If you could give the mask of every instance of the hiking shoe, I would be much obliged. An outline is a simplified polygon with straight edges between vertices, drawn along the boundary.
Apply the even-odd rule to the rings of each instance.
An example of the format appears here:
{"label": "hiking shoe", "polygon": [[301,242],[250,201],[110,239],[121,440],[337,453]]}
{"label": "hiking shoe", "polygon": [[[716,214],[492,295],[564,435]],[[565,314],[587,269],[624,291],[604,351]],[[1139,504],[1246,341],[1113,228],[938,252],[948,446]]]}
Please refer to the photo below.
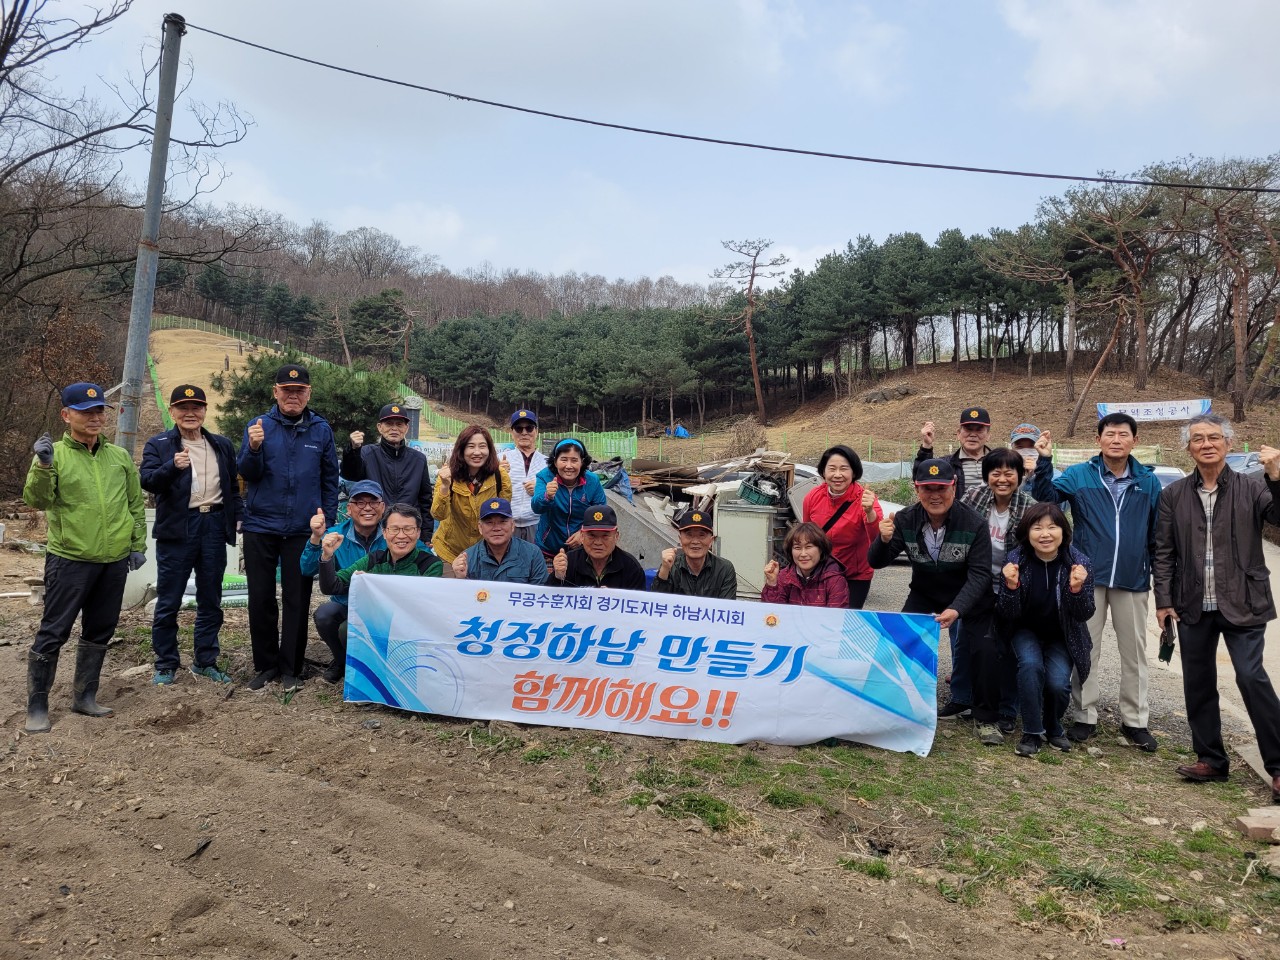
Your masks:
{"label": "hiking shoe", "polygon": [[1070,739],[1078,743],[1082,743],[1093,737],[1096,731],[1096,724],[1080,722],[1075,722],[1067,733],[1067,735]]}
{"label": "hiking shoe", "polygon": [[217,683],[224,684],[228,684],[232,682],[231,676],[223,672],[215,665],[209,665],[205,666],[192,666],[191,673],[196,676],[205,678]]}
{"label": "hiking shoe", "polygon": [[1120,729],[1123,736],[1133,745],[1145,752],[1155,752],[1158,748],[1158,741],[1151,735],[1146,727],[1131,727],[1123,724]]}
{"label": "hiking shoe", "polygon": [[247,686],[249,690],[257,691],[262,690],[269,683],[277,679],[279,675],[278,671],[273,669],[268,669],[257,673],[249,682]]}
{"label": "hiking shoe", "polygon": [[1022,756],[1032,756],[1038,753],[1041,747],[1040,736],[1032,734],[1024,734],[1015,748],[1015,754]]}
{"label": "hiking shoe", "polygon": [[1005,742],[1005,738],[995,723],[979,723],[977,729],[977,736],[982,744],[992,746],[1001,745]]}
{"label": "hiking shoe", "polygon": [[345,672],[345,661],[340,661],[334,660],[322,674],[322,679],[326,682],[332,684],[340,683],[344,680]]}
{"label": "hiking shoe", "polygon": [[938,710],[938,720],[967,719],[971,718],[971,709],[970,705],[950,701]]}
{"label": "hiking shoe", "polygon": [[1070,752],[1072,749],[1072,741],[1066,736],[1061,734],[1057,736],[1051,736],[1046,738],[1049,745],[1063,752]]}
{"label": "hiking shoe", "polygon": [[1000,718],[997,722],[997,726],[1001,733],[1007,736],[1013,734],[1016,726],[1016,720],[1008,718]]}
{"label": "hiking shoe", "polygon": [[281,684],[283,692],[292,692],[300,690],[303,686],[303,682],[300,678],[290,674],[285,673],[281,675]]}
{"label": "hiking shoe", "polygon": [[172,669],[156,669],[153,674],[152,681],[153,685],[161,686],[173,684],[176,678],[176,670]]}

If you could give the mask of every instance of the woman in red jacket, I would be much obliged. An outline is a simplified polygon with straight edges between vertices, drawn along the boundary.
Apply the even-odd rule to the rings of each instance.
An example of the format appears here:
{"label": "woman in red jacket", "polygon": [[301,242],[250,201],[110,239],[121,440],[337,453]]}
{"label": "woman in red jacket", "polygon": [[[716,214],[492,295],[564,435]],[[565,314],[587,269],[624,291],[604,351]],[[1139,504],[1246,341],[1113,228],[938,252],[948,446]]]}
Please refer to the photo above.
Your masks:
{"label": "woman in red jacket", "polygon": [[764,567],[765,585],[761,592],[761,600],[765,602],[840,608],[848,607],[848,587],[843,567],[831,555],[831,541],[816,524],[804,522],[796,525],[788,533],[784,541],[784,553],[791,560],[787,567],[781,567],[776,560],[772,560]]}
{"label": "woman in red jacket", "polygon": [[851,608],[861,609],[865,603],[873,572],[867,560],[867,550],[871,540],[878,535],[878,524],[884,515],[875,494],[861,486],[862,466],[859,456],[847,446],[837,445],[826,450],[818,461],[818,470],[825,482],[807,493],[802,506],[802,520],[816,524],[831,542],[831,553],[844,568]]}

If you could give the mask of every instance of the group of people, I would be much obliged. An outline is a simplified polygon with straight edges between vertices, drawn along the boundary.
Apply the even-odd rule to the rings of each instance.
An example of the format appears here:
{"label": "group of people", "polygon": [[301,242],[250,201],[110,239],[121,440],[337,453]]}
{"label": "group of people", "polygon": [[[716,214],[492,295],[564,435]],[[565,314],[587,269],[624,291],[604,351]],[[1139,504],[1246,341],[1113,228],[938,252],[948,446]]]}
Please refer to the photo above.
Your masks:
{"label": "group of people", "polygon": [[[28,658],[27,732],[49,730],[48,697],[61,649],[81,615],[72,709],[94,717],[111,713],[95,700],[106,646],[118,621],[126,574],[145,563],[144,489],[155,496],[156,598],[152,635],[157,686],[174,682],[178,668],[177,617],[189,577],[197,587],[192,673],[217,682],[231,682],[218,665],[226,548],[242,537],[256,691],[277,680],[286,691],[301,687],[314,579],[329,597],[313,615],[318,635],[333,655],[324,679],[336,683],[344,675],[347,596],[353,576],[365,573],[436,576],[572,587],[603,587],[731,599],[738,593],[734,565],[715,553],[711,510],[689,508],[675,518],[680,547],[665,550],[650,583],[638,560],[619,546],[618,524],[581,440],[566,437],[541,454],[536,413],[522,408],[509,417],[515,445],[500,452],[485,427],[467,426],[433,480],[426,457],[407,442],[408,416],[395,402],[379,411],[376,444],[354,431],[340,459],[330,424],[311,407],[310,373],[300,364],[285,364],[276,372],[272,409],[248,422],[239,448],[203,427],[208,403],[201,387],[183,383],[169,398],[174,427],[146,441],[140,471],[123,449],[102,439],[106,399],[96,383],[75,383],[62,390],[63,437],[37,439],[23,499],[48,515],[45,614]],[[1196,762],[1177,768],[1187,780],[1225,780],[1229,769],[1220,729],[1215,662],[1218,639],[1225,638],[1276,798],[1280,801],[1280,702],[1262,665],[1263,628],[1276,615],[1260,541],[1263,523],[1280,524],[1280,449],[1262,447],[1263,478],[1235,473],[1226,462],[1233,426],[1215,413],[1193,417],[1182,430],[1196,471],[1166,488],[1133,455],[1138,423],[1124,413],[1098,420],[1099,455],[1054,475],[1051,433],[1023,423],[1011,430],[1009,447],[990,448],[990,414],[975,405],[961,412],[955,454],[934,457],[935,424],[925,422],[912,474],[919,502],[887,517],[874,493],[861,485],[862,461],[847,445],[832,446],[819,459],[821,482],[805,497],[800,520],[785,537],[782,560],[765,565],[762,601],[861,609],[875,571],[905,552],[912,574],[903,612],[930,615],[951,634],[952,672],[940,719],[973,717],[982,743],[1000,744],[1023,722],[1017,753],[1031,756],[1045,744],[1065,750],[1096,735],[1100,641],[1109,614],[1119,647],[1121,734],[1144,751],[1158,749],[1148,727],[1146,622],[1153,575],[1158,621],[1178,630]],[[338,520],[340,477],[350,483],[346,518]]]}

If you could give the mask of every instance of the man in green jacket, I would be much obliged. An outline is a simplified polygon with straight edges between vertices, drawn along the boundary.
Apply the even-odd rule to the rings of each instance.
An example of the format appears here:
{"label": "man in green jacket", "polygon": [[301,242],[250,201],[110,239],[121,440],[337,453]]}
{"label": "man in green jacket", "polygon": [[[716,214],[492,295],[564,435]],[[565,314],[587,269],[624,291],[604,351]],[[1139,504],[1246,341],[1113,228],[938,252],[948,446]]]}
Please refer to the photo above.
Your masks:
{"label": "man in green jacket", "polygon": [[101,438],[106,416],[104,392],[98,384],[81,382],[63,389],[61,417],[69,429],[56,443],[47,432],[33,444],[34,459],[28,473],[22,499],[31,507],[45,511],[48,528],[43,619],[28,657],[28,698],[26,732],[35,733],[49,731],[48,696],[56,671],[59,654],[79,616],[82,620],[73,684],[73,711],[93,717],[108,717],[113,711],[96,703],[100,674],[108,643],[118,623],[127,573],[145,563],[146,536],[143,495],[138,471],[128,451]]}
{"label": "man in green jacket", "polygon": [[732,563],[711,553],[714,538],[711,511],[688,509],[676,519],[681,549],[669,548],[664,550],[651,589],[656,592],[707,598],[735,600],[737,593],[737,576]]}

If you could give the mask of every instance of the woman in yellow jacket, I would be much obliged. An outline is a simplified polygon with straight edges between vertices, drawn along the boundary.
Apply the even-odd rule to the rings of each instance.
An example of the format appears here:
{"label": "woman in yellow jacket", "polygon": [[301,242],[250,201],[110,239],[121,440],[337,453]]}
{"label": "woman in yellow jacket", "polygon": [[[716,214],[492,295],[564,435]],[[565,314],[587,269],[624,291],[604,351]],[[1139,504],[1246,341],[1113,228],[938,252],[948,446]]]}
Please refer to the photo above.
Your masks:
{"label": "woman in yellow jacket", "polygon": [[497,497],[509,499],[511,495],[511,482],[506,462],[498,459],[492,436],[480,425],[470,425],[459,434],[447,464],[441,467],[437,474],[431,513],[437,524],[432,543],[433,552],[448,566],[458,554],[479,541],[479,508],[484,501]]}

